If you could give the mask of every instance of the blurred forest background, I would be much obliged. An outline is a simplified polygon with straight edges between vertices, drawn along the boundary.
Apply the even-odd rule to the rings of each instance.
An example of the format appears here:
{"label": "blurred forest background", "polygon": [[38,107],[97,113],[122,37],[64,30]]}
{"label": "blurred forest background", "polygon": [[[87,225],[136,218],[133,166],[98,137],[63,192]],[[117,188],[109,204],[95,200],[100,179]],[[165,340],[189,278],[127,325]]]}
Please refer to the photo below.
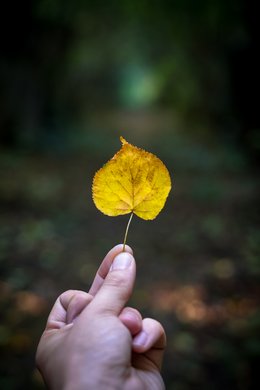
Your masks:
{"label": "blurred forest background", "polygon": [[1,5],[0,100],[1,177],[0,186],[1,211],[0,230],[0,348],[1,354],[0,389],[44,389],[42,381],[34,365],[34,354],[49,311],[56,297],[66,289],[88,289],[99,263],[110,248],[122,240],[128,216],[113,218],[104,216],[94,207],[91,197],[91,184],[94,173],[120,148],[119,135],[123,135],[128,141],[154,153],[164,161],[173,178],[173,188],[164,209],[155,221],[147,222],[134,217],[127,242],[133,247],[138,266],[136,288],[131,303],[145,315],[157,318],[165,327],[168,337],[168,345],[163,371],[167,389],[234,390],[255,389],[259,368],[256,361],[260,354],[259,273],[259,223],[257,155],[260,146],[257,79],[260,64],[255,55],[258,45],[256,38],[257,12],[252,7],[252,2],[243,0],[120,0],[98,1],[78,0],[33,0],[21,2],[6,2]]}

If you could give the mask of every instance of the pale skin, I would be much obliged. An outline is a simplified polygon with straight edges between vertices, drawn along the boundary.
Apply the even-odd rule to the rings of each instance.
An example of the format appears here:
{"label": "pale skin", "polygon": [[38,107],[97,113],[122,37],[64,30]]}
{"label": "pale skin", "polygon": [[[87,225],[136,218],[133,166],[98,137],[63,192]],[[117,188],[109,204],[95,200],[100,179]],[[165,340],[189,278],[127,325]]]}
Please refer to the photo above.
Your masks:
{"label": "pale skin", "polygon": [[125,306],[132,293],[135,279],[136,266],[131,247],[125,246],[125,252],[122,252],[123,245],[117,245],[107,254],[97,272],[89,292],[70,290],[63,293],[56,301],[47,321],[46,327],[39,343],[36,356],[36,362],[48,388],[52,390],[149,390],[161,390],[165,388],[160,372],[166,341],[165,333],[161,324],[152,318],[143,318],[137,309]]}

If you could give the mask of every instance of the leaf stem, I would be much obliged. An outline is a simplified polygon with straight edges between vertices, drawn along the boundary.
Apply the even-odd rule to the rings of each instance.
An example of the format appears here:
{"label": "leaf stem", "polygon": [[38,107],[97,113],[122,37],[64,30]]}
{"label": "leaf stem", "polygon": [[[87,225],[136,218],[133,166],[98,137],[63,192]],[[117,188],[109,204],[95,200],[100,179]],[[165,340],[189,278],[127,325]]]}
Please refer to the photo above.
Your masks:
{"label": "leaf stem", "polygon": [[128,221],[125,233],[123,245],[123,253],[125,250],[126,241],[127,237],[129,228],[133,215],[133,214],[132,212]]}

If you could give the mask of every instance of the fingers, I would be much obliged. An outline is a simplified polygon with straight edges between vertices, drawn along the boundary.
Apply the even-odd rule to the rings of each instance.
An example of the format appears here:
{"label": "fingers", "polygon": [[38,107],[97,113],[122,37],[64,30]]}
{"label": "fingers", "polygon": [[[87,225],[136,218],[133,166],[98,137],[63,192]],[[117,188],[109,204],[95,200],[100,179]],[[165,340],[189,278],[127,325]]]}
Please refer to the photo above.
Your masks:
{"label": "fingers", "polygon": [[[112,248],[105,257],[98,270],[95,277],[91,287],[89,291],[90,294],[94,296],[100,288],[104,281],[105,277],[106,277],[109,270],[114,259],[118,254],[122,252],[123,248],[123,244],[119,244]],[[125,251],[131,254],[133,254],[133,253],[132,249],[128,246],[126,244],[125,249]]]}
{"label": "fingers", "polygon": [[107,274],[103,283],[97,292],[89,308],[89,312],[91,309],[94,313],[119,315],[129,298],[132,292],[135,279],[136,267],[134,257],[128,252],[121,252],[115,256],[109,270],[106,269]]}
{"label": "fingers", "polygon": [[133,336],[140,332],[142,328],[142,317],[140,313],[135,309],[130,307],[125,307],[119,315],[119,318],[123,324],[127,327],[131,334]]}
{"label": "fingers", "polygon": [[[76,292],[71,298],[68,303],[67,310],[66,320],[67,324],[73,323],[76,318],[88,304],[92,301],[93,297],[89,294],[85,292],[81,291],[76,291]],[[61,299],[62,304],[65,308],[65,305]]]}
{"label": "fingers", "polygon": [[59,296],[54,305],[51,311],[47,321],[46,330],[55,329],[59,329],[73,322],[75,319],[82,311],[91,301],[93,297],[85,292],[76,290],[68,290]]}
{"label": "fingers", "polygon": [[[63,293],[56,301],[50,314],[47,322],[46,329],[59,329],[73,322],[74,320],[91,301],[104,282],[108,272],[115,257],[120,253],[122,253],[123,245],[119,244],[110,250],[104,259],[97,272],[96,276],[94,280],[91,288],[88,295],[86,292],[75,290],[70,290]],[[132,249],[126,245],[124,253],[132,253]]]}
{"label": "fingers", "polygon": [[149,360],[151,362],[159,369],[161,368],[163,355],[166,345],[166,337],[165,332],[161,324],[157,321],[153,319],[147,318],[142,321],[142,331],[136,335],[133,339],[132,347],[134,352],[145,354],[145,355]]}

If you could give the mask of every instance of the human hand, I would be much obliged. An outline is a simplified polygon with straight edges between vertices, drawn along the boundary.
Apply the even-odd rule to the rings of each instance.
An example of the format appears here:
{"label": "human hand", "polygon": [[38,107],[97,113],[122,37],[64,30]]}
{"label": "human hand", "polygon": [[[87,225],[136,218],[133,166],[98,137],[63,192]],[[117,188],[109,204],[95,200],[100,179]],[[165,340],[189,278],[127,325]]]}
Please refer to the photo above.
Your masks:
{"label": "human hand", "polygon": [[132,293],[135,277],[135,261],[132,255],[132,250],[126,246],[126,252],[122,252],[122,245],[118,245],[109,252],[103,261],[95,277],[89,293],[73,290],[66,291],[57,300],[48,318],[46,328],[39,343],[36,356],[37,365],[48,387],[52,390],[111,390],[140,390],[144,389],[155,390],[165,389],[160,373],[161,364],[166,341],[164,331],[160,323],[150,318],[142,319],[141,315],[137,310],[125,306]]}

